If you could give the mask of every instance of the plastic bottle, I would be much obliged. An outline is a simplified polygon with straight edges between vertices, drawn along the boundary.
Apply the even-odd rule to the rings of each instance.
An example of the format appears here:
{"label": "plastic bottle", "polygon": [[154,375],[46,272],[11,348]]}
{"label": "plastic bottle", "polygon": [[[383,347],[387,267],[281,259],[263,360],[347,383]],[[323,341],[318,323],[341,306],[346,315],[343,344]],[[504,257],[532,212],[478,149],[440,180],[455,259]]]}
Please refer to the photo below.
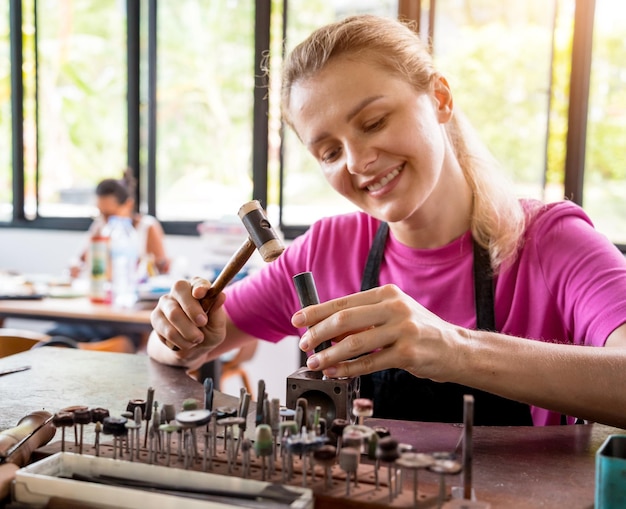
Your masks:
{"label": "plastic bottle", "polygon": [[113,306],[123,308],[132,307],[137,301],[138,296],[137,273],[139,250],[138,237],[130,218],[117,216],[112,216],[109,220],[109,240],[111,263],[111,293]]}
{"label": "plastic bottle", "polygon": [[90,241],[89,257],[90,277],[89,297],[92,302],[97,303],[111,303],[111,281],[109,235],[108,225],[106,225],[99,231],[95,232]]}

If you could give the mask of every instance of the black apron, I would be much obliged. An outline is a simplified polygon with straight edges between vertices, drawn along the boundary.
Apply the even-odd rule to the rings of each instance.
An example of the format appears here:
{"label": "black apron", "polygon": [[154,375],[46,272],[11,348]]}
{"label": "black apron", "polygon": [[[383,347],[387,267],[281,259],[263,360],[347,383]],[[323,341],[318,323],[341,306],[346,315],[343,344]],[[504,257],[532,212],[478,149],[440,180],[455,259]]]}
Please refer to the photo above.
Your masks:
{"label": "black apron", "polygon": [[[533,425],[529,405],[511,400],[476,389],[452,383],[441,383],[426,379],[418,378],[406,371],[393,368],[361,376],[361,396],[374,400],[374,417],[417,421],[463,423],[463,396],[470,393],[474,398],[474,425]],[[474,241],[474,276],[477,329],[495,331],[495,323],[493,295],[493,281],[488,252]],[[388,224],[383,222],[379,227],[373,242],[363,274],[361,291],[379,286],[379,274],[388,233]]]}

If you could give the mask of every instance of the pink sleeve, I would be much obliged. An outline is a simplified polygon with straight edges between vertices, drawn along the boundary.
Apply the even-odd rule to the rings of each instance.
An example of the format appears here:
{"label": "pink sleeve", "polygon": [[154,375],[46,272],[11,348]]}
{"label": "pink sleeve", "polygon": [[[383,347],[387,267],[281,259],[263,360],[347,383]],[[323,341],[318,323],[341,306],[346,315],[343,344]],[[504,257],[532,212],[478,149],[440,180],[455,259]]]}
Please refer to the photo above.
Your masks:
{"label": "pink sleeve", "polygon": [[541,238],[540,242],[533,242],[539,264],[539,268],[548,288],[553,292],[565,326],[576,344],[603,346],[610,333],[626,321],[626,259],[608,239],[594,229],[589,219],[581,209],[570,203],[565,202],[537,222],[536,229],[532,234]]}
{"label": "pink sleeve", "polygon": [[363,213],[354,213],[325,218],[315,223],[292,243],[278,259],[266,265],[257,273],[247,277],[227,289],[226,310],[235,325],[242,330],[256,337],[275,342],[286,336],[301,335],[305,329],[298,330],[291,326],[291,317],[301,307],[291,277],[307,270],[313,273],[321,302],[359,291],[362,271],[378,222]]}
{"label": "pink sleeve", "polygon": [[308,234],[305,234],[294,241],[277,260],[263,266],[261,270],[229,286],[226,291],[227,295],[225,306],[226,311],[233,322],[239,329],[258,338],[273,342],[277,342],[286,336],[299,334],[298,330],[290,325],[291,316],[300,308],[299,301],[291,280],[292,275],[306,270],[305,258]]}

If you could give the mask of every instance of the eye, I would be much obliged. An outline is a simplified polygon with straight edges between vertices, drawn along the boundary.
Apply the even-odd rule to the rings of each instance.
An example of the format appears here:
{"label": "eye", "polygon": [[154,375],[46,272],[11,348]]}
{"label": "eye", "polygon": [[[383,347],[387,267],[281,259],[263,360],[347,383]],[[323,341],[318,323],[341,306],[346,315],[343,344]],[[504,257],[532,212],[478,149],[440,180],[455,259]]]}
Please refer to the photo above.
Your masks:
{"label": "eye", "polygon": [[339,155],[341,151],[341,147],[336,147],[324,152],[320,158],[322,162],[327,163],[334,162],[332,161],[336,160]]}
{"label": "eye", "polygon": [[384,127],[386,121],[386,117],[382,117],[371,123],[364,124],[363,128],[365,132],[374,132]]}

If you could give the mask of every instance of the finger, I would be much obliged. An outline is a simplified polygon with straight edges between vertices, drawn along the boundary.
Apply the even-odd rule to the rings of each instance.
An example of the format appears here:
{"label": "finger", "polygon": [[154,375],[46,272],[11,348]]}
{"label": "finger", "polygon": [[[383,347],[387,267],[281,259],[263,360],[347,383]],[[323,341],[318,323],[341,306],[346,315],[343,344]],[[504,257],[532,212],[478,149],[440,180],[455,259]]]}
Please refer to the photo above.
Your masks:
{"label": "finger", "polygon": [[[199,327],[204,326],[207,322],[207,317],[198,299],[204,296],[211,284],[199,278],[194,278],[191,284],[185,280],[176,281],[170,292],[169,297],[175,300],[186,315],[195,325]],[[175,305],[174,307],[170,309],[175,309]]]}
{"label": "finger", "polygon": [[222,306],[227,297],[223,294],[219,294],[215,299],[215,303],[209,312],[208,316],[209,320],[206,326],[200,328],[204,336],[204,339],[200,346],[207,348],[211,350],[220,344],[225,339],[226,329],[226,314]]}
{"label": "finger", "polygon": [[[347,356],[337,360],[343,360],[372,350],[374,346],[363,346],[358,343],[362,336],[354,337],[357,333],[370,330],[375,327],[384,324],[387,316],[385,306],[371,304],[340,310],[310,327],[302,337],[299,346],[304,351],[309,351],[314,349],[325,341],[332,341],[343,345],[342,351]],[[356,349],[348,356],[348,348]],[[351,338],[351,341],[346,342],[346,338]]]}
{"label": "finger", "polygon": [[181,338],[177,338],[174,340],[170,340],[158,334],[156,335],[166,347],[176,353],[179,357],[184,358],[187,356],[188,352],[193,350],[196,346],[195,344],[191,344],[187,341]]}
{"label": "finger", "polygon": [[203,341],[204,337],[199,328],[189,321],[180,308],[178,312],[170,310],[169,315],[174,317],[173,322],[163,311],[163,306],[167,307],[167,304],[162,304],[161,300],[159,306],[152,311],[151,316],[151,323],[155,331],[162,341],[171,349],[173,344],[182,350],[186,351]]}
{"label": "finger", "polygon": [[197,276],[192,278],[190,283],[192,288],[192,293],[195,298],[201,298],[205,296],[207,291],[211,287],[211,283],[207,280],[203,278]]}
{"label": "finger", "polygon": [[197,336],[199,328],[183,309],[178,301],[168,295],[160,298],[157,306],[152,313],[152,319],[153,327],[160,333],[168,332],[174,330],[184,336]]}
{"label": "finger", "polygon": [[350,378],[368,374],[378,371],[392,368],[396,366],[393,360],[397,360],[395,355],[392,349],[382,349],[362,356],[358,358],[342,362],[328,368],[323,371],[325,375],[331,378],[341,378],[345,377]]}
{"label": "finger", "polygon": [[307,360],[307,365],[310,369],[323,370],[349,360],[354,359],[386,347],[394,343],[395,339],[391,336],[387,336],[382,328],[368,327],[368,328],[348,335],[340,341],[336,343],[331,347],[320,351],[310,356]]}
{"label": "finger", "polygon": [[380,287],[369,290],[334,299],[329,300],[320,304],[308,306],[297,311],[292,317],[292,325],[298,328],[307,327],[314,325],[336,313],[344,310],[369,304],[374,304],[379,303],[385,299]]}

